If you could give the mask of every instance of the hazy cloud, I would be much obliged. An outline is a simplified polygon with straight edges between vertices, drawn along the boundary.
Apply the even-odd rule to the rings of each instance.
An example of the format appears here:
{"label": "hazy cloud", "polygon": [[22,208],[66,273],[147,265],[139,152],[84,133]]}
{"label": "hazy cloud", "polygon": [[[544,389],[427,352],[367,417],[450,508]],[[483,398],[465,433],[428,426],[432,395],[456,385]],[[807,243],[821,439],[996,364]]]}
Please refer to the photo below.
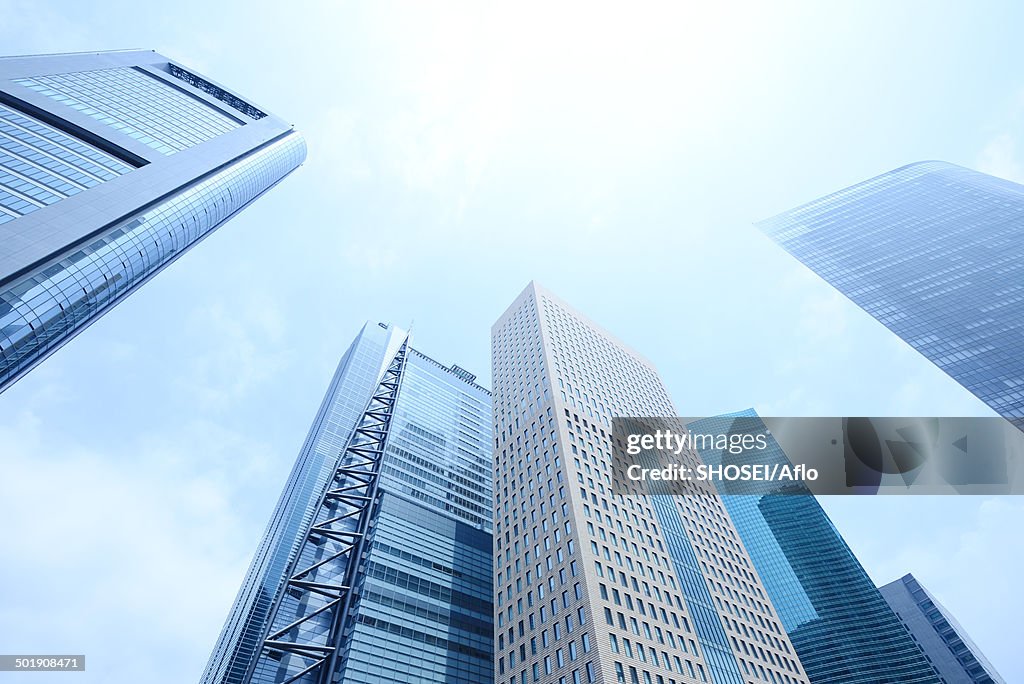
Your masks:
{"label": "hazy cloud", "polygon": [[976,164],[977,169],[983,172],[1020,183],[1024,183],[1024,165],[1022,165],[1018,149],[1018,141],[1014,135],[1005,133],[997,136],[988,143],[979,155]]}
{"label": "hazy cloud", "polygon": [[[195,421],[169,433],[161,423],[158,433],[100,450],[57,435],[33,413],[25,411],[0,424],[0,519],[4,519],[5,563],[0,564],[0,584],[8,588],[0,605],[0,624],[6,625],[4,647],[11,652],[84,653],[88,656],[88,682],[132,681],[167,682],[195,681],[228,610],[225,601],[237,588],[272,501],[259,501],[259,521],[255,526],[237,506],[248,488],[266,478],[270,456],[265,445],[210,423]],[[116,652],[109,647],[116,638]]]}

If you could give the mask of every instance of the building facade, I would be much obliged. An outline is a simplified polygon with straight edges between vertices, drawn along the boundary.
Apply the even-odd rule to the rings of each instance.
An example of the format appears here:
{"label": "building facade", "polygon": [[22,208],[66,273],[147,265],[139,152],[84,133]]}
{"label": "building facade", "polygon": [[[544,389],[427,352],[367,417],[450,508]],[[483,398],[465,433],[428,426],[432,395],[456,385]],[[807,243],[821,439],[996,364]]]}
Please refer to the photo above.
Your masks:
{"label": "building facade", "polygon": [[[810,491],[801,484],[750,480],[727,483],[729,494],[722,493],[721,498],[812,684],[939,684],[939,678]],[[699,450],[703,461],[710,466],[736,464],[791,465],[789,459],[753,409],[738,413],[702,419],[687,426],[699,434],[764,435],[767,448],[732,454],[711,447]]]}
{"label": "building facade", "polygon": [[[485,684],[491,681],[493,656],[490,457],[491,447],[490,394],[459,366],[445,366],[411,348],[408,333],[391,325],[367,323],[341,360],[222,631],[202,680],[204,684],[299,682]],[[354,458],[356,444],[370,445],[364,470]]]}
{"label": "building facade", "polygon": [[492,364],[495,441],[494,447],[495,681],[499,684],[579,684],[583,683],[676,684],[699,682],[795,684],[809,681],[724,508],[714,496],[687,497],[649,496],[637,491],[624,495],[612,492],[612,418],[618,416],[672,416],[676,412],[654,366],[552,294],[532,282],[492,327]]}
{"label": "building facade", "polygon": [[1006,684],[1004,680],[949,611],[928,592],[913,575],[909,574],[879,588],[881,594],[919,645],[942,679],[945,684]]}
{"label": "building facade", "polygon": [[757,224],[768,236],[1000,414],[1024,428],[1024,225],[1024,186],[944,162],[928,161],[902,167],[809,203]]}
{"label": "building facade", "polygon": [[296,168],[305,159],[305,143],[291,126],[227,89],[152,51],[128,51],[0,58],[0,258],[0,392],[184,252]]}

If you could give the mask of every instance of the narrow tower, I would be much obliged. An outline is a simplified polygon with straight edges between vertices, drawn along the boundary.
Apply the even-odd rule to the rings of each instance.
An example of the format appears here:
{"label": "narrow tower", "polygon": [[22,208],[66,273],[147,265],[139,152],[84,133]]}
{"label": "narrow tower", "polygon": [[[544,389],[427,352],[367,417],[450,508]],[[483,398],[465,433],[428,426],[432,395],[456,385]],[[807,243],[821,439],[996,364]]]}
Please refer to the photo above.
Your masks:
{"label": "narrow tower", "polygon": [[203,684],[364,684],[394,682],[421,684],[489,684],[492,676],[491,492],[488,465],[491,451],[490,394],[463,368],[440,364],[412,348],[408,333],[390,325],[368,323],[344,355],[290,476],[220,636],[202,680]]}

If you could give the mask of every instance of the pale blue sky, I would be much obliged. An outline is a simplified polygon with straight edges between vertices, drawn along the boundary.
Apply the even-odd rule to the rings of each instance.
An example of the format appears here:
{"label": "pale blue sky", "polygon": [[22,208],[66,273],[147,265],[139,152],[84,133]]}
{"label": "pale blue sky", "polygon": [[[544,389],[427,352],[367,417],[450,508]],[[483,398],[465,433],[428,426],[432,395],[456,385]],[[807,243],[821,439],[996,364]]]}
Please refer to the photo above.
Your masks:
{"label": "pale blue sky", "polygon": [[[5,531],[0,558],[0,652],[86,652],[90,669],[75,682],[179,683],[197,680],[338,358],[366,318],[414,325],[419,349],[488,377],[490,325],[531,278],[536,278],[650,358],[660,368],[682,415],[709,415],[754,406],[764,415],[963,415],[988,413],[977,400],[755,231],[752,222],[910,161],[938,158],[1024,181],[1023,6],[1012,2],[912,2],[691,4],[675,7],[509,3],[506,7],[377,3],[135,2],[84,3],[0,0],[0,53],[15,54],[139,47],[155,49],[216,79],[297,125],[310,143],[306,165],[0,397],[0,509]],[[832,498],[822,501],[876,582],[913,572],[959,618],[1009,681],[1024,679],[1019,653],[1024,500],[1017,498]]]}

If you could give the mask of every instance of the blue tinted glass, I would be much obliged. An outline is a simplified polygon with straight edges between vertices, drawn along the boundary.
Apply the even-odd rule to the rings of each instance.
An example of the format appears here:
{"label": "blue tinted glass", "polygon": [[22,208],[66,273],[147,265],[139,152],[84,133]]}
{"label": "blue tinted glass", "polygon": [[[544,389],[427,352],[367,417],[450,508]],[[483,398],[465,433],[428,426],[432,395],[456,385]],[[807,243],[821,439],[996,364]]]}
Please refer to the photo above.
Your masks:
{"label": "blue tinted glass", "polygon": [[0,104],[0,223],[7,221],[49,205],[132,170],[127,164],[60,131],[6,106]]}
{"label": "blue tinted glass", "polygon": [[159,270],[297,166],[304,156],[304,143],[298,135],[290,135],[177,194],[140,215],[121,222],[101,236],[48,266],[0,288],[0,386],[24,372],[88,324],[91,320]]}
{"label": "blue tinted glass", "polygon": [[[493,678],[492,631],[492,566],[490,453],[491,449],[490,393],[454,371],[413,350],[407,360],[381,469],[382,502],[375,521],[373,539],[360,580],[360,599],[343,623],[351,626],[341,648],[334,682],[450,682],[454,684],[485,684]],[[299,568],[321,561],[323,547],[302,543],[326,485],[381,374],[403,340],[404,333],[392,327],[368,324],[344,355],[216,647],[202,681],[206,683],[277,682],[306,666],[300,658],[258,656],[272,614],[274,631],[311,610],[283,588],[297,554]],[[330,612],[322,619],[303,622],[304,640],[327,639]],[[341,562],[319,566],[314,580],[326,583],[342,575],[345,565]],[[316,680],[316,672],[298,681]]]}
{"label": "blue tinted glass", "polygon": [[169,154],[188,148],[239,127],[241,123],[206,103],[173,87],[156,77],[136,68],[118,68],[15,79],[15,82],[94,118],[164,154]]}
{"label": "blue tinted glass", "polygon": [[[747,493],[721,497],[812,684],[831,682],[847,684],[898,684],[906,682],[938,684],[939,678],[813,496],[773,493],[778,483],[750,481],[742,484]],[[766,434],[768,449],[758,451],[758,463],[787,465],[791,462],[752,410],[739,413],[704,419],[688,426],[697,433],[728,434]],[[723,450],[700,449],[703,461],[711,466],[723,464]],[[730,463],[742,463],[743,456],[730,456]]]}
{"label": "blue tinted glass", "polygon": [[762,222],[758,226],[776,242],[1003,416],[1024,418],[1024,227],[1024,186],[943,162],[925,162],[902,167]]}

